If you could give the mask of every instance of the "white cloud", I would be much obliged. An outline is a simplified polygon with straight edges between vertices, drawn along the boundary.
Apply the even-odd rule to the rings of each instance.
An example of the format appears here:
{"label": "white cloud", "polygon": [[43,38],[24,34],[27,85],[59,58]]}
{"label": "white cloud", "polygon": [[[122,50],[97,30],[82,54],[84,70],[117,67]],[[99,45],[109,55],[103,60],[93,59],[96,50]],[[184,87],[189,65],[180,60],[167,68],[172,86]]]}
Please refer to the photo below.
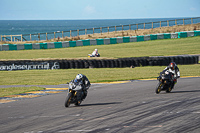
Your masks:
{"label": "white cloud", "polygon": [[196,11],[196,8],[192,7],[189,9],[192,11]]}
{"label": "white cloud", "polygon": [[92,14],[96,13],[95,7],[93,7],[89,5],[85,7],[83,12],[85,13],[83,14],[89,14],[87,15]]}

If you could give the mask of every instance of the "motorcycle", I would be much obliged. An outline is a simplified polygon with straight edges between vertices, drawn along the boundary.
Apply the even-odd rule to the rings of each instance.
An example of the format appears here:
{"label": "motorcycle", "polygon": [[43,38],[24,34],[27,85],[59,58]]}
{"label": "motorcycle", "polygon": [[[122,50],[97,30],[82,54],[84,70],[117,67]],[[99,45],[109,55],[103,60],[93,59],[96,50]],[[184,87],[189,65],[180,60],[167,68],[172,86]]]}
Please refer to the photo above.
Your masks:
{"label": "motorcycle", "polygon": [[88,57],[100,57],[100,54],[95,55],[89,54],[88,53]]}
{"label": "motorcycle", "polygon": [[[72,104],[75,104],[73,105],[79,106],[81,103],[86,97],[83,91],[83,85],[82,81],[78,82],[73,80],[68,83],[66,84],[69,84],[68,94],[65,101],[65,107],[69,107],[71,103]],[[80,92],[80,97],[81,101],[78,101],[78,97],[79,97],[77,94],[77,92]]]}
{"label": "motorcycle", "polygon": [[171,87],[173,80],[172,81],[173,77],[173,73],[168,70],[163,70],[165,71],[160,72],[159,78],[158,76],[157,79],[159,82],[157,86],[155,91],[156,93],[157,94],[158,94],[162,91],[166,91],[167,93],[171,92],[172,88],[171,90]]}

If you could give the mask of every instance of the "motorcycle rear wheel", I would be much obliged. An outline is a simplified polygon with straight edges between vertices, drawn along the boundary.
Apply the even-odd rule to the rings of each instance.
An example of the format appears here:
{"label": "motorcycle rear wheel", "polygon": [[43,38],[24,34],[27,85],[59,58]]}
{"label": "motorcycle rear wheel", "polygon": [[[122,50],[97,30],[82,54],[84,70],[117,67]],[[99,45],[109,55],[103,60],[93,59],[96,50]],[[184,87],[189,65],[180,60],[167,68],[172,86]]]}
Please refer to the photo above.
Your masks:
{"label": "motorcycle rear wheel", "polygon": [[67,96],[66,100],[65,101],[65,107],[69,107],[71,99],[73,94],[71,93],[70,92]]}
{"label": "motorcycle rear wheel", "polygon": [[155,91],[157,95],[158,94],[162,91],[161,90],[162,82],[159,82],[157,86]]}

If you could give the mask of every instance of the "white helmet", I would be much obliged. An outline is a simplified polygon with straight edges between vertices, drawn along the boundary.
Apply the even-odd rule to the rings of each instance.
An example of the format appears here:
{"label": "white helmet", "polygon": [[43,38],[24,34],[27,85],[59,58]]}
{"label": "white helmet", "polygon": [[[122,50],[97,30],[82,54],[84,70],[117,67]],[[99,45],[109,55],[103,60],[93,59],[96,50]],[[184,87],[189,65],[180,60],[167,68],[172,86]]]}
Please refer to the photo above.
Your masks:
{"label": "white helmet", "polygon": [[79,80],[83,78],[83,75],[81,74],[77,74],[76,79]]}
{"label": "white helmet", "polygon": [[95,51],[98,51],[98,49],[95,49]]}

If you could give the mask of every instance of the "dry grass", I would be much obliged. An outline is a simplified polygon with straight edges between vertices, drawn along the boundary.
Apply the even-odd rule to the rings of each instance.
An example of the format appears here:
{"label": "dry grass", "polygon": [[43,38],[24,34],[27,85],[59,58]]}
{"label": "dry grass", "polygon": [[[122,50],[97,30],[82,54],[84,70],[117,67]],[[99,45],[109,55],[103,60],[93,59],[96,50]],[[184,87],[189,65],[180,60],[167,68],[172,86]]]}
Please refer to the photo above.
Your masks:
{"label": "dry grass", "polygon": [[39,43],[50,42],[67,41],[81,40],[88,39],[108,38],[118,37],[129,36],[135,36],[151,34],[164,33],[171,33],[183,31],[187,31],[200,30],[200,23],[196,24],[182,25],[178,25],[169,27],[163,27],[151,29],[146,29],[130,30],[126,30],[113,32],[99,33],[83,35],[73,37],[69,37],[59,38],[49,40],[33,41],[14,42],[12,42],[0,41],[0,44],[8,44],[6,43],[13,44],[17,44],[34,43]]}

